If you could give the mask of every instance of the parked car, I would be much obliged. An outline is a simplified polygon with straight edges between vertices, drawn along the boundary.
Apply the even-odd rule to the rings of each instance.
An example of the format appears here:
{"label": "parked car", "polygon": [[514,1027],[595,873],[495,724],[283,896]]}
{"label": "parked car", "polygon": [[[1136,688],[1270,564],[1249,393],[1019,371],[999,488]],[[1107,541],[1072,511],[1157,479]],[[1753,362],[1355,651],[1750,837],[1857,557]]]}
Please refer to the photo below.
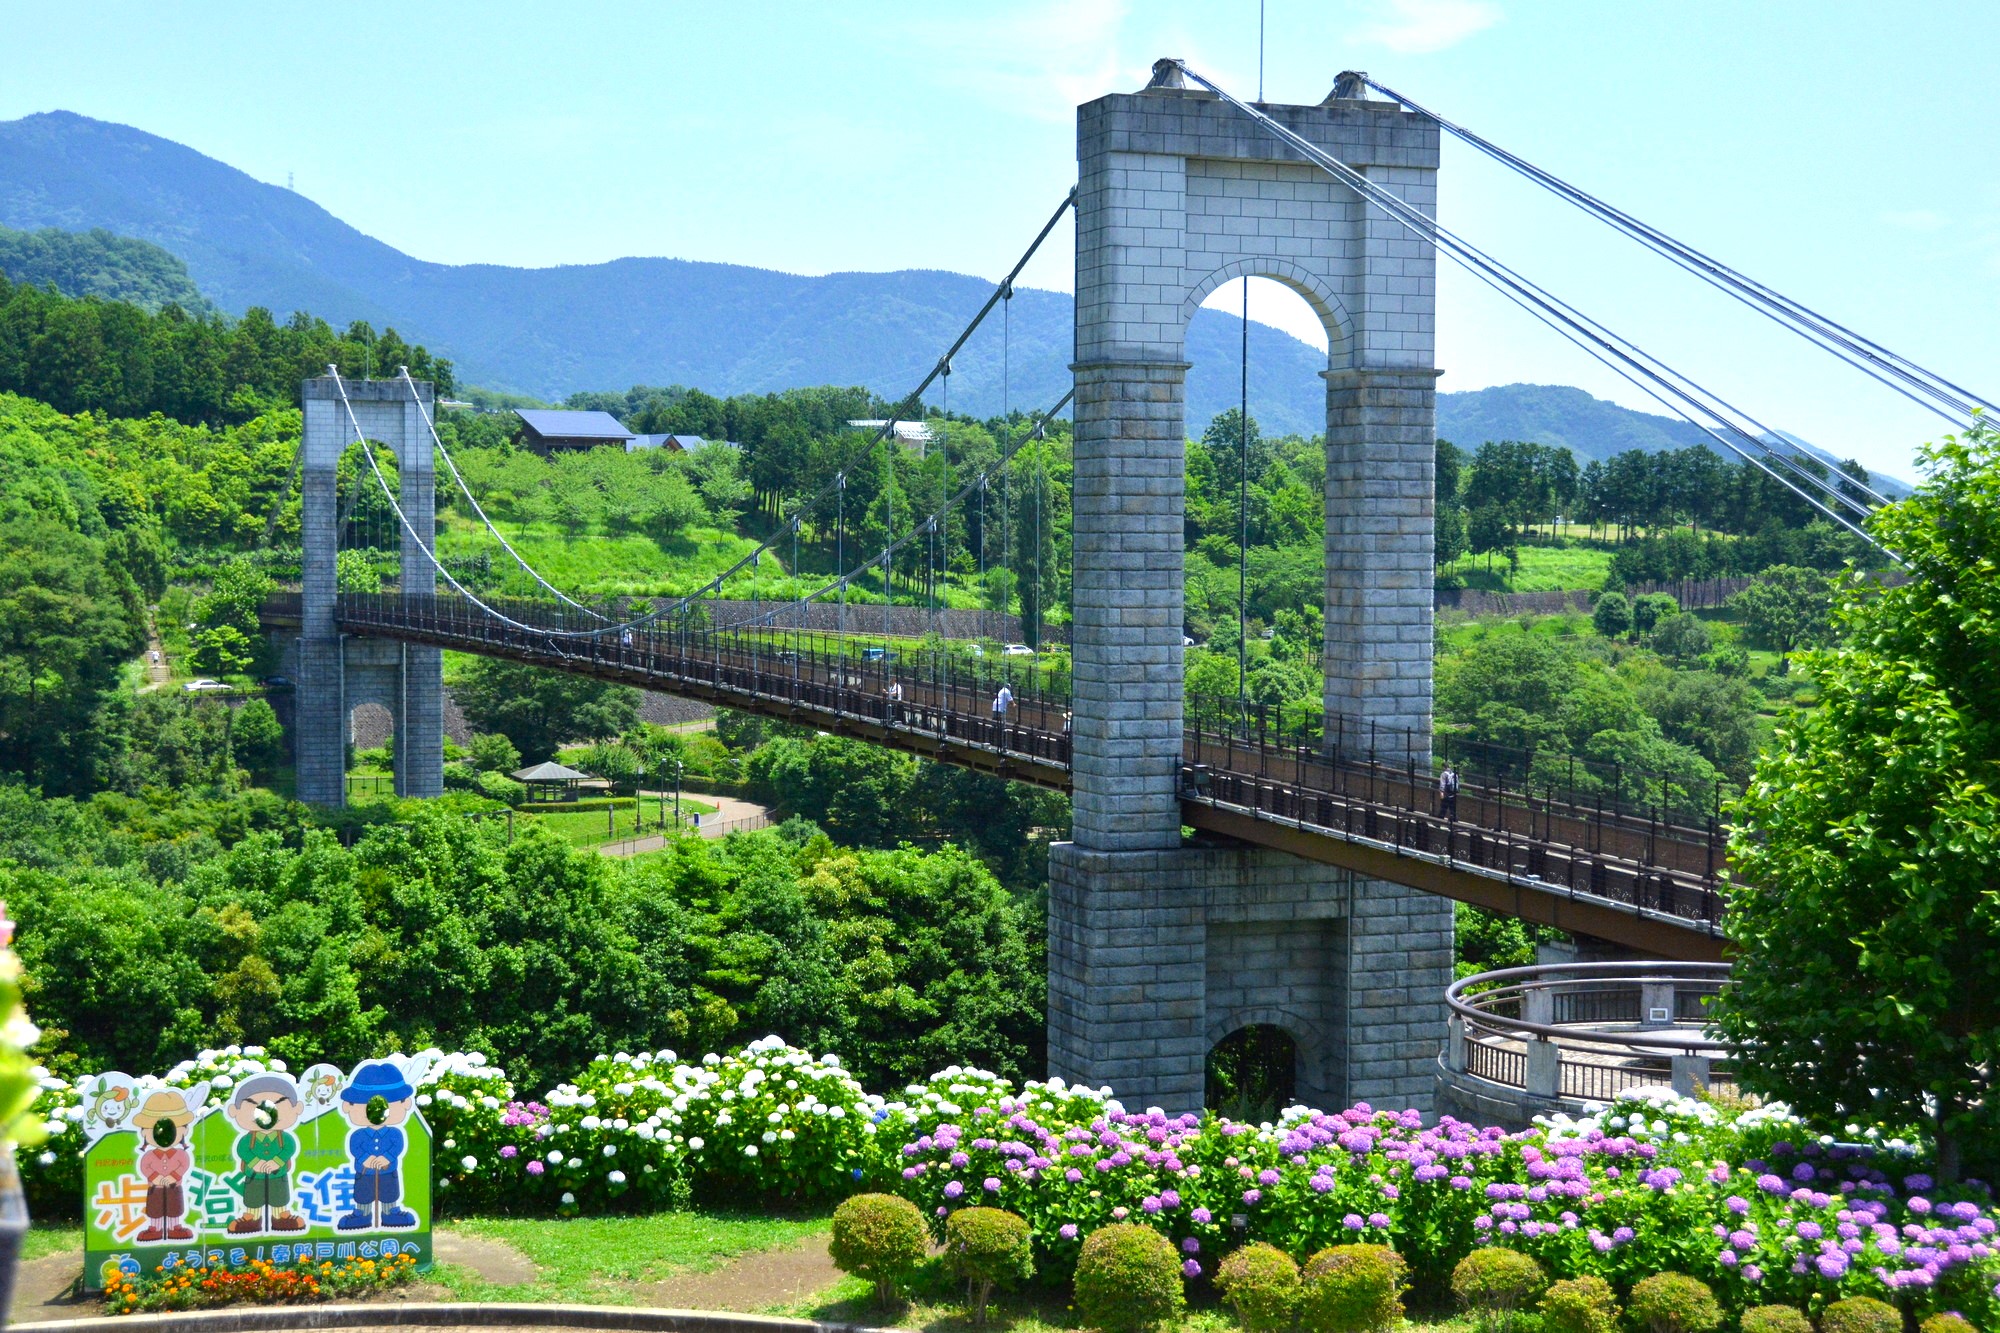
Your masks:
{"label": "parked car", "polygon": [[1020,643],[1011,643],[1004,646],[1002,655],[1011,657],[1018,656],[1035,656],[1035,650],[1026,644]]}
{"label": "parked car", "polygon": [[867,647],[862,650],[861,659],[865,662],[872,663],[894,661],[894,655],[886,648],[880,647]]}
{"label": "parked car", "polygon": [[232,687],[224,683],[208,678],[199,678],[187,683],[183,686],[184,691],[192,693],[220,693],[233,692]]}
{"label": "parked car", "polygon": [[294,684],[289,678],[282,675],[272,675],[262,679],[260,683],[267,692],[285,692],[294,689]]}

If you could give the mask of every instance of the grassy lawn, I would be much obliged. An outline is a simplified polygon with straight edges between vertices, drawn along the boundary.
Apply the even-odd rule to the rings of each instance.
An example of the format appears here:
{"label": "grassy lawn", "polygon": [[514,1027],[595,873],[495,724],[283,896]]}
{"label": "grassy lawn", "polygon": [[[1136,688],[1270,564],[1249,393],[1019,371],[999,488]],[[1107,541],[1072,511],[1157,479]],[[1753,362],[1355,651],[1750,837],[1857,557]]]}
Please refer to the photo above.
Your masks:
{"label": "grassy lawn", "polygon": [[46,1224],[38,1221],[33,1223],[23,1239],[22,1261],[31,1261],[67,1251],[78,1255],[80,1264],[83,1247],[83,1238],[81,1225],[66,1223]]}
{"label": "grassy lawn", "polygon": [[[554,524],[514,524],[502,522],[500,526],[521,556],[553,584],[572,593],[606,596],[687,593],[726,569],[755,548],[751,540],[713,528],[694,528],[667,542],[642,535],[587,532],[574,537]],[[438,548],[442,556],[488,556],[506,594],[525,595],[539,592],[475,521],[458,514],[440,512]],[[774,554],[764,560],[761,572],[767,582],[785,574]]]}
{"label": "grassy lawn", "polygon": [[[644,800],[643,827],[634,829],[633,800],[621,799],[615,811],[616,832],[607,831],[607,811],[597,810],[526,814],[522,817],[550,828],[575,846],[584,847],[658,831],[659,804],[649,796]],[[709,814],[717,809],[714,805],[688,796],[684,793],[681,799],[682,818],[689,819],[694,813]],[[672,799],[669,795],[668,808],[671,813]]]}
{"label": "grassy lawn", "polygon": [[1606,548],[1582,546],[1562,547],[1523,546],[1519,549],[1520,569],[1510,576],[1508,562],[1496,552],[1489,574],[1487,556],[1464,556],[1439,570],[1461,575],[1468,587],[1500,592],[1552,591],[1600,588],[1609,574],[1612,552]]}
{"label": "grassy lawn", "polygon": [[524,1254],[540,1270],[533,1283],[505,1287],[489,1283],[467,1269],[441,1265],[433,1276],[458,1299],[631,1305],[640,1302],[639,1284],[661,1281],[679,1273],[711,1270],[747,1253],[788,1246],[828,1228],[827,1217],[782,1218],[686,1212],[644,1216],[561,1220],[537,1219],[471,1218],[450,1221],[445,1229],[504,1242]]}

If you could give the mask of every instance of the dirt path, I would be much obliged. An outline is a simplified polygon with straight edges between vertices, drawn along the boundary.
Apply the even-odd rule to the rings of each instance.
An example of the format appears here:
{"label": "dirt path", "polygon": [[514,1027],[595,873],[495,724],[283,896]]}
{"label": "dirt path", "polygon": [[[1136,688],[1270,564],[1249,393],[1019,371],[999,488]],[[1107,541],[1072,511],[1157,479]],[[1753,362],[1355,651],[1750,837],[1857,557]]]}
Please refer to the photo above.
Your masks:
{"label": "dirt path", "polygon": [[820,1234],[789,1248],[750,1253],[720,1268],[633,1286],[634,1295],[640,1305],[663,1308],[755,1312],[799,1302],[840,1282],[843,1276],[827,1255],[828,1237]]}
{"label": "dirt path", "polygon": [[140,687],[140,692],[149,692],[164,687],[172,681],[172,670],[155,624],[149,623],[147,652],[144,661],[146,683]]}

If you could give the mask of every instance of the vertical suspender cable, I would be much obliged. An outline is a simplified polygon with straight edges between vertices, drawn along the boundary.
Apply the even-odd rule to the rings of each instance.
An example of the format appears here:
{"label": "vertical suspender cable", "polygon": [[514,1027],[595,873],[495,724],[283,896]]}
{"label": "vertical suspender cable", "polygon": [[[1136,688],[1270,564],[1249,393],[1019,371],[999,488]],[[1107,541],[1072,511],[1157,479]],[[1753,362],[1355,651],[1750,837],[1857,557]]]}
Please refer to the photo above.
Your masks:
{"label": "vertical suspender cable", "polygon": [[1247,408],[1249,287],[1251,279],[1246,274],[1244,281],[1240,363],[1239,449],[1239,585],[1238,630],[1239,702],[1247,697],[1247,453],[1249,420]]}

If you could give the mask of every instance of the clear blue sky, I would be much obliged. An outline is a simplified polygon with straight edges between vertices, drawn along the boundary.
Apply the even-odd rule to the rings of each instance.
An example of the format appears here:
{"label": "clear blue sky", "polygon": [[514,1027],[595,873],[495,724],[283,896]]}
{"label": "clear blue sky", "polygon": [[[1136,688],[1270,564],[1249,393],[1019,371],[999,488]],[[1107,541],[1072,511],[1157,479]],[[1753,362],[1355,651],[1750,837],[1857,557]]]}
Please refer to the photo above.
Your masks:
{"label": "clear blue sky", "polygon": [[[550,266],[647,253],[805,271],[938,267],[998,276],[1073,179],[1073,105],[1107,91],[1137,89],[1154,57],[1179,54],[1245,94],[1257,81],[1257,0],[1026,0],[1022,3],[490,3],[379,8],[263,3],[55,5],[3,0],[8,47],[0,119],[58,107],[141,127],[303,192],[359,228],[425,260]],[[1991,5],[1780,0],[1630,4],[1591,0],[1270,0],[1266,89],[1270,101],[1319,101],[1339,69],[1356,67],[1990,397],[2000,391],[1991,318],[2000,272],[2000,149],[1988,63],[2000,24]],[[1936,433],[1934,421],[1457,147],[1449,145],[1440,190],[1448,224],[1777,425],[1906,475],[1913,444]],[[1441,286],[1440,363],[1450,390],[1523,380],[1576,384],[1639,406],[1645,401],[1483,290],[1447,271]],[[1266,321],[1310,332],[1302,302],[1274,288],[1252,310]],[[1031,273],[1035,286],[1070,287],[1068,236]]]}

